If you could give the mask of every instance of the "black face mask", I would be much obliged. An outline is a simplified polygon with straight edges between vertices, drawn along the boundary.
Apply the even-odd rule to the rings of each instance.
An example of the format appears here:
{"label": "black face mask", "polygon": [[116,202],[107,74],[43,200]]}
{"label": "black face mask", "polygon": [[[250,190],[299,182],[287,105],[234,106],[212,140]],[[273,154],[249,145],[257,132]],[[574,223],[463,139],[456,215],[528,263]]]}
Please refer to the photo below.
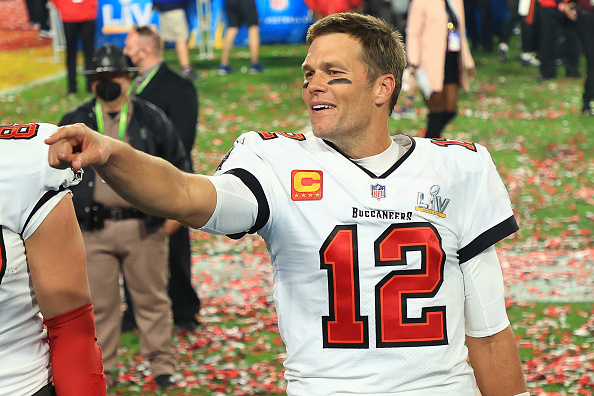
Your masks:
{"label": "black face mask", "polygon": [[120,95],[122,90],[120,84],[117,83],[111,80],[102,80],[97,83],[96,89],[96,93],[98,97],[108,102],[117,99]]}

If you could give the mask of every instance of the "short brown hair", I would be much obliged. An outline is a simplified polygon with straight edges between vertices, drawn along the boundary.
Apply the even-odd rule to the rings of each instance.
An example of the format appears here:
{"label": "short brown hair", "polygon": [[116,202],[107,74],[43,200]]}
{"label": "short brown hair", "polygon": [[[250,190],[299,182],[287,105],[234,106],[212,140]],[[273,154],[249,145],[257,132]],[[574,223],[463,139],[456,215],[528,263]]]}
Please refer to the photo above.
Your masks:
{"label": "short brown hair", "polygon": [[392,26],[382,20],[372,16],[354,13],[336,13],[322,18],[309,27],[306,38],[310,45],[317,37],[334,33],[345,33],[360,41],[362,49],[362,57],[361,61],[365,64],[367,72],[367,80],[370,84],[381,75],[390,74],[394,76],[396,84],[394,91],[390,99],[390,113],[396,104],[402,83],[402,76],[406,63],[406,57],[401,35],[398,31],[393,30]]}
{"label": "short brown hair", "polygon": [[149,26],[134,26],[134,31],[139,34],[139,36],[146,38],[148,46],[150,46],[157,55],[162,55],[162,43],[158,32],[153,28]]}

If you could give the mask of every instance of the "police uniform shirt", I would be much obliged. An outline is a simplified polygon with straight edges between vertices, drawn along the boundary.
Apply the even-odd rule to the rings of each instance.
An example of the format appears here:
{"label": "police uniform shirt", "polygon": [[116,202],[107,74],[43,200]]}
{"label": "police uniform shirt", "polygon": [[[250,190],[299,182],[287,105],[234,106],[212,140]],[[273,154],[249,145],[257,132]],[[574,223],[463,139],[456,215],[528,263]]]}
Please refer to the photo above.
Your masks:
{"label": "police uniform shirt", "polygon": [[[93,200],[102,204],[106,207],[122,207],[126,208],[133,207],[129,203],[114,192],[112,188],[107,185],[100,176],[96,172],[95,181],[95,187],[93,190]],[[117,139],[119,138],[119,124],[121,115],[119,111],[112,114],[103,111],[103,119],[105,131],[104,130],[105,135]],[[133,113],[133,106],[129,102],[127,118],[127,124],[128,126]],[[127,133],[124,138],[127,139]]]}

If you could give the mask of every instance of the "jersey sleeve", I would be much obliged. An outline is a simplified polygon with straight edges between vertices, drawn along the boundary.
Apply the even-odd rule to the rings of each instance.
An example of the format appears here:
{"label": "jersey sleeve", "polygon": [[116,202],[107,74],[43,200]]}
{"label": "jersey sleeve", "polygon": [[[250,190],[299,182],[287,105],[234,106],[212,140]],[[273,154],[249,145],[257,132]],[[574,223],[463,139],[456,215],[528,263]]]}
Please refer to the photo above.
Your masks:
{"label": "jersey sleeve", "polygon": [[[246,232],[251,233],[256,232],[266,225],[270,219],[271,205],[275,200],[270,198],[274,192],[272,185],[276,179],[276,175],[270,170],[270,166],[260,152],[260,142],[257,132],[249,132],[242,135],[236,140],[232,149],[223,159],[216,171],[214,177],[224,174],[233,175],[241,180],[253,194],[257,202],[257,215],[253,226]],[[218,209],[219,213],[227,211],[235,211],[231,207],[223,205]],[[241,233],[228,235],[233,238],[238,238],[245,235],[246,231]],[[249,212],[245,216],[252,216]]]}
{"label": "jersey sleeve", "polygon": [[465,303],[464,301],[465,330],[466,334],[472,337],[485,337],[498,333],[507,327],[510,323],[506,313],[504,284],[501,266],[494,247],[492,246],[464,263],[460,267],[464,277]]}
{"label": "jersey sleeve", "polygon": [[48,124],[28,124],[36,126],[37,130],[34,136],[27,138],[15,138],[0,142],[3,159],[1,166],[3,175],[0,195],[2,210],[2,224],[14,232],[22,235],[23,239],[30,237],[64,195],[69,192],[68,187],[77,184],[82,179],[82,172],[75,172],[71,169],[60,170],[50,167],[48,161],[49,146],[43,141],[52,134],[58,128],[54,125]]}
{"label": "jersey sleeve", "polygon": [[216,176],[208,176],[208,178],[215,187],[217,203],[214,211],[209,221],[200,229],[210,233],[227,235],[244,234],[250,231],[257,221],[258,207],[257,201],[253,193],[241,179],[231,174],[224,173]]}
{"label": "jersey sleeve", "polygon": [[459,263],[464,263],[497,242],[516,232],[519,228],[514,217],[508,193],[504,184],[496,169],[495,165],[488,151],[483,147],[477,144],[477,153],[480,157],[480,172],[474,172],[473,177],[466,181],[466,190],[468,206],[463,227],[459,252]]}

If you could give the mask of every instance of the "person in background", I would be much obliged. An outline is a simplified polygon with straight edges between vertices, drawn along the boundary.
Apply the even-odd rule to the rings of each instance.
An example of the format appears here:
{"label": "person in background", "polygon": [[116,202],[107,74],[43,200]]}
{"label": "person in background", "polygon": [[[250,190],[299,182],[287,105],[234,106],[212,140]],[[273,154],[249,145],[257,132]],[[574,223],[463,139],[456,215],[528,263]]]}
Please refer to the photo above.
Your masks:
{"label": "person in background", "polygon": [[[197,91],[193,83],[171,70],[163,60],[161,40],[158,33],[149,27],[135,27],[126,38],[123,53],[130,58],[133,65],[139,68],[139,73],[134,82],[132,93],[160,108],[172,122],[183,143],[188,158],[190,159],[196,136],[199,106]],[[191,249],[189,231],[187,227],[181,227],[169,237],[169,265],[170,275],[168,292],[172,302],[173,320],[177,327],[190,331],[194,330],[198,324],[196,317],[200,309],[200,301],[192,284],[191,263]],[[136,327],[130,307],[124,315],[123,327],[131,328]]]}
{"label": "person in background", "polygon": [[408,10],[410,2],[409,0],[391,0],[391,7],[394,14],[396,23],[394,27],[402,34],[404,42],[406,39],[405,35],[406,29],[406,21],[408,13]]}
{"label": "person in background", "polygon": [[[392,118],[397,120],[402,119],[413,119],[417,118],[414,106],[414,99],[418,92],[418,88],[413,77],[410,73],[410,68],[406,68],[403,74],[402,89],[401,93],[405,93],[399,97],[399,103],[397,103],[391,115]],[[408,0],[390,0],[391,6],[395,20],[395,29],[399,31],[402,36],[404,42],[406,42],[406,23],[410,1]]]}
{"label": "person in background", "polygon": [[385,21],[390,24],[396,28],[397,24],[396,19],[396,15],[393,9],[391,0],[364,0],[364,13],[375,16]]}
{"label": "person in background", "polygon": [[[91,167],[85,167],[86,181],[73,188],[75,209],[82,231],[87,253],[87,268],[92,300],[95,307],[98,342],[102,349],[105,371],[111,385],[117,376],[117,353],[121,324],[120,293],[120,274],[124,276],[135,311],[135,317],[140,333],[140,353],[148,361],[157,386],[167,388],[175,384],[172,375],[177,369],[171,336],[170,300],[167,293],[168,281],[168,236],[179,228],[179,222],[146,215],[118,196]],[[163,158],[184,171],[189,171],[189,163],[182,144],[171,122],[160,109],[128,93],[134,69],[128,66],[128,59],[117,46],[109,44],[100,47],[95,51],[90,69],[86,71],[91,77],[94,98],[68,113],[62,118],[60,125],[82,123],[118,140],[128,142],[138,149]]]}
{"label": "person in background", "polygon": [[407,22],[407,31],[406,54],[413,77],[419,68],[426,73],[432,93],[424,98],[429,111],[425,138],[439,138],[443,129],[456,115],[457,111],[458,91],[460,87],[467,91],[470,80],[475,76],[474,62],[470,52],[466,36],[464,13],[464,6],[462,0],[412,0],[409,10]]}
{"label": "person in background", "polygon": [[579,70],[579,57],[580,53],[579,44],[579,40],[575,22],[568,18],[561,10],[558,4],[557,0],[538,0],[539,2],[537,9],[538,14],[540,62],[540,80],[549,80],[557,77],[557,60],[561,58],[565,69],[566,77],[573,78],[578,78],[582,76]]}
{"label": "person in background", "polygon": [[305,3],[312,12],[315,20],[318,20],[324,17],[335,13],[348,12],[359,12],[363,11],[363,0],[305,0]]}
{"label": "person in background", "polygon": [[563,2],[559,3],[559,10],[563,12],[570,20],[575,21],[578,34],[586,60],[586,76],[584,84],[584,91],[582,97],[582,115],[594,115],[593,103],[594,97],[594,2],[587,0],[578,0],[575,2]]}
{"label": "person in background", "polygon": [[56,394],[62,396],[106,396],[106,386],[102,363],[101,351],[97,344],[93,310],[87,278],[85,248],[72,203],[72,195],[69,188],[81,180],[82,172],[52,169],[48,163],[48,148],[43,141],[56,130],[58,126],[42,123],[30,123],[21,125],[0,125],[0,271],[0,396],[52,396]]}
{"label": "person in background", "polygon": [[133,149],[130,145],[98,133],[81,124],[64,127],[45,142],[51,144],[49,164],[57,167],[90,165],[122,196],[147,212],[175,219],[193,227],[235,238],[258,231],[270,252],[274,276],[273,294],[287,356],[284,364],[288,395],[414,395],[427,394],[464,396],[487,395],[528,395],[515,337],[506,313],[503,278],[494,243],[518,230],[507,191],[486,148],[478,144],[453,140],[416,138],[389,134],[388,119],[399,93],[406,57],[399,34],[386,23],[371,16],[354,13],[339,13],[320,19],[307,30],[309,49],[302,66],[304,80],[301,93],[311,121],[312,131],[305,133],[246,132],[238,139],[213,176],[182,173],[168,162]]}
{"label": "person in background", "polygon": [[49,13],[47,0],[26,0],[26,5],[28,10],[30,22],[30,26],[38,31],[39,36],[45,38],[52,38],[50,30],[51,28],[49,24]]}
{"label": "person in background", "polygon": [[538,37],[535,31],[535,25],[529,20],[528,16],[531,12],[530,7],[534,8],[536,6],[535,1],[531,6],[524,10],[525,14],[521,15],[519,9],[519,0],[507,0],[507,6],[510,16],[504,23],[502,27],[501,41],[498,45],[498,50],[497,54],[500,62],[508,62],[509,42],[515,27],[519,22],[521,34],[521,51],[520,60],[523,66],[532,66],[536,67],[540,66],[540,62],[536,55],[538,51]]}
{"label": "person in background", "polygon": [[219,75],[225,75],[233,72],[229,60],[231,51],[236,37],[240,27],[245,24],[248,28],[248,43],[250,54],[250,65],[249,72],[252,74],[262,73],[264,69],[259,61],[260,38],[259,25],[259,17],[256,5],[255,0],[225,0],[225,10],[227,17],[228,25],[223,42],[223,46],[220,65],[218,69]]}
{"label": "person in background", "polygon": [[189,28],[187,20],[186,9],[188,6],[188,0],[154,0],[153,4],[155,8],[159,13],[160,21],[161,38],[166,42],[174,42],[178,61],[181,68],[181,74],[191,80],[196,80],[198,76],[191,66],[190,62],[188,45],[189,35]]}
{"label": "person in background", "polygon": [[464,0],[465,18],[465,22],[468,38],[472,46],[473,51],[478,51],[482,48],[485,53],[489,53],[493,52],[493,36],[494,32],[493,9],[493,3],[501,0]]}
{"label": "person in background", "polygon": [[[66,43],[67,90],[68,95],[77,93],[77,73],[76,69],[77,65],[78,42],[81,38],[85,62],[85,68],[90,69],[92,56],[95,49],[95,41],[96,21],[98,9],[98,0],[51,0],[56,7],[63,23]],[[87,92],[91,92],[91,87],[89,78],[87,77],[86,87]]]}

